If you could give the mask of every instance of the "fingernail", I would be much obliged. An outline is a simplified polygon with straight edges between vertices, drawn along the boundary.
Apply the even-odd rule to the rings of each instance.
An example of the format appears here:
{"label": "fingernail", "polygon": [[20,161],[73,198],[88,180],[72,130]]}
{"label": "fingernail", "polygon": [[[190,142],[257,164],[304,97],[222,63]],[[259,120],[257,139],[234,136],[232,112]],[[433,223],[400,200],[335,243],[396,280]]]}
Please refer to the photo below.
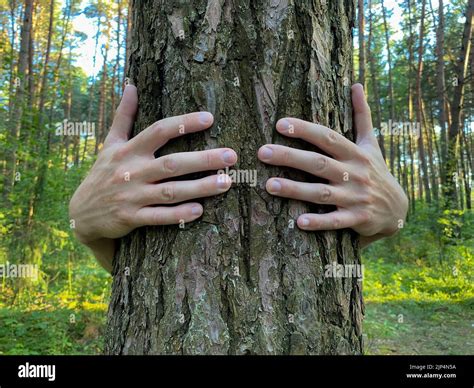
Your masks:
{"label": "fingernail", "polygon": [[305,227],[309,226],[310,222],[308,218],[302,218],[300,222],[301,226]]}
{"label": "fingernail", "polygon": [[290,122],[289,121],[285,119],[281,119],[278,123],[278,128],[279,126],[280,130],[286,131],[289,130],[290,126]]}
{"label": "fingernail", "polygon": [[228,164],[231,164],[235,162],[235,154],[231,151],[225,151],[222,156],[223,161]]}
{"label": "fingernail", "polygon": [[272,155],[273,155],[273,151],[272,149],[268,147],[263,147],[261,151],[261,155],[262,159],[267,160],[271,159]]}
{"label": "fingernail", "polygon": [[219,174],[218,176],[217,183],[217,187],[221,189],[227,189],[229,186],[229,182],[231,182],[229,175],[225,174]]}
{"label": "fingernail", "polygon": [[280,191],[282,187],[280,182],[277,180],[273,180],[270,184],[270,191],[273,192],[278,192]]}
{"label": "fingernail", "polygon": [[200,215],[202,212],[202,207],[196,205],[192,207],[192,214],[195,215]]}
{"label": "fingernail", "polygon": [[200,112],[199,117],[201,124],[209,124],[212,120],[212,114],[211,114],[208,112]]}

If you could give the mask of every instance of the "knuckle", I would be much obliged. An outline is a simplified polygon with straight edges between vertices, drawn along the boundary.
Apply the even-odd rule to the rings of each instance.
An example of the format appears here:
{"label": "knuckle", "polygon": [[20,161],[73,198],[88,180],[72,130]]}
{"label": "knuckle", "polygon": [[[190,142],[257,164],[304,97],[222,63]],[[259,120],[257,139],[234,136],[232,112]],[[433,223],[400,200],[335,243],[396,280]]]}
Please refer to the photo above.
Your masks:
{"label": "knuckle", "polygon": [[331,199],[333,195],[331,190],[327,187],[324,187],[321,191],[319,197],[320,201],[324,203],[327,203]]}
{"label": "knuckle", "polygon": [[362,195],[359,202],[364,205],[373,205],[375,200],[373,195],[369,193]]}
{"label": "knuckle", "polygon": [[174,201],[175,197],[175,190],[172,184],[163,184],[160,190],[160,198],[165,202],[170,202]]}
{"label": "knuckle", "polygon": [[322,171],[326,169],[328,164],[328,160],[326,157],[322,156],[317,156],[316,159],[315,163],[315,167],[317,171]]}
{"label": "knuckle", "polygon": [[367,172],[361,172],[356,175],[356,177],[357,181],[365,186],[370,186],[371,182],[371,178],[369,173]]}
{"label": "knuckle", "polygon": [[364,153],[360,152],[358,155],[359,162],[366,167],[371,166],[371,160],[369,156]]}
{"label": "knuckle", "polygon": [[326,135],[327,143],[331,145],[336,143],[338,140],[337,132],[334,131],[330,129],[329,128]]}
{"label": "knuckle", "polygon": [[178,164],[176,160],[172,157],[168,156],[167,157],[163,157],[162,164],[162,170],[163,174],[167,175],[172,174],[176,172],[178,168]]}
{"label": "knuckle", "polygon": [[335,215],[335,216],[332,217],[331,223],[333,228],[335,229],[339,229],[341,226],[341,221],[339,217]]}
{"label": "knuckle", "polygon": [[372,219],[372,213],[369,211],[360,211],[359,214],[360,223],[364,224],[368,224],[371,223]]}
{"label": "knuckle", "polygon": [[151,129],[152,127],[153,132],[157,132],[159,133],[163,131],[164,127],[163,120],[160,120],[152,124]]}

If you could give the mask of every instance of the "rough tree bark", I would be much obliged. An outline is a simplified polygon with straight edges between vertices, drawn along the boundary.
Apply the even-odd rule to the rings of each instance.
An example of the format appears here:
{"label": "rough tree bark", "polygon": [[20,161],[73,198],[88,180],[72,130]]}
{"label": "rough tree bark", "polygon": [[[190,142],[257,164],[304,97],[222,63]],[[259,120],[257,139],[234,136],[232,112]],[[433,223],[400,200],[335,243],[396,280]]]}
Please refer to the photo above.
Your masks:
{"label": "rough tree bark", "polygon": [[106,354],[360,354],[362,350],[361,322],[363,313],[361,283],[355,278],[325,278],[325,265],[331,263],[360,264],[358,237],[350,231],[315,233],[302,233],[293,222],[304,211],[327,211],[331,209],[271,197],[265,190],[265,181],[272,176],[284,176],[296,179],[315,179],[293,171],[272,168],[259,163],[256,156],[258,148],[265,143],[274,142],[312,149],[305,143],[291,142],[275,133],[276,120],[285,116],[295,116],[327,125],[353,139],[350,88],[352,56],[351,40],[355,5],[351,0],[279,1],[261,1],[203,0],[186,2],[170,1],[135,1],[133,5],[133,27],[129,77],[138,87],[139,111],[134,134],[158,119],[197,110],[208,110],[215,115],[215,126],[206,132],[180,138],[159,154],[224,146],[233,147],[239,154],[238,170],[258,170],[258,186],[236,185],[224,196],[203,200],[205,212],[201,220],[185,226],[143,228],[122,239],[115,258],[113,287],[106,336]]}

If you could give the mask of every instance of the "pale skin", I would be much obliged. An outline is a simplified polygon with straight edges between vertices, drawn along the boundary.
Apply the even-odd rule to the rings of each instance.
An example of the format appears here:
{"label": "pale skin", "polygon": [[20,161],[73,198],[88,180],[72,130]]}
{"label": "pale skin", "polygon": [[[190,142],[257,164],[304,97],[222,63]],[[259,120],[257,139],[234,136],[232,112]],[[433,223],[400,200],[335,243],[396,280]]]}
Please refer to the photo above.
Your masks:
{"label": "pale skin", "polygon": [[[155,158],[153,154],[171,139],[187,134],[207,130],[215,120],[209,112],[199,112],[163,119],[153,124],[133,138],[129,139],[138,105],[137,91],[134,86],[128,85],[118,108],[111,128],[96,162],[69,202],[70,219],[74,220],[76,237],[90,248],[103,267],[110,272],[115,249],[115,241],[139,227],[149,225],[168,225],[192,222],[203,214],[202,205],[192,200],[222,194],[231,188],[231,180],[216,174],[197,180],[172,182],[172,178],[199,171],[216,171],[237,163],[237,153],[229,148],[173,154]],[[327,180],[327,184],[297,182],[281,178],[271,178],[266,183],[267,191],[272,195],[314,203],[335,205],[338,210],[325,214],[301,214],[297,220],[298,227],[308,232],[349,228],[360,234],[362,246],[397,233],[405,221],[408,207],[408,200],[403,190],[387,168],[373,131],[370,111],[361,84],[352,87],[352,98],[357,139],[355,144],[329,128],[294,118],[282,118],[275,127],[281,135],[302,139],[313,144],[330,156],[272,144],[261,146],[257,157],[266,164],[296,168]]]}

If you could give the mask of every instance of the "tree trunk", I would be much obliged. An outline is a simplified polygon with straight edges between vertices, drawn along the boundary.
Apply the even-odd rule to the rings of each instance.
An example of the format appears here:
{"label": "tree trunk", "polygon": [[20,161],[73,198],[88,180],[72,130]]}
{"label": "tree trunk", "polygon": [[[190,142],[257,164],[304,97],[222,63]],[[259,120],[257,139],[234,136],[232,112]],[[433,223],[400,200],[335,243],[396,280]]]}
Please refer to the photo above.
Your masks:
{"label": "tree trunk", "polygon": [[[391,46],[390,41],[389,30],[386,12],[386,9],[384,5],[384,1],[382,0],[381,3],[382,12],[385,37],[387,52],[388,78],[388,90],[390,105],[390,115],[389,117],[391,122],[395,122],[395,106],[394,95],[393,78],[392,69]],[[395,159],[399,153],[395,152],[395,148],[394,135],[392,130],[390,130],[390,158],[389,162],[391,174],[395,176]]]}
{"label": "tree trunk", "polygon": [[418,61],[416,77],[416,113],[417,121],[420,127],[420,131],[418,139],[418,149],[419,161],[421,165],[422,174],[420,174],[420,184],[423,184],[423,188],[426,196],[426,202],[431,204],[431,193],[429,183],[429,172],[425,154],[424,135],[424,128],[425,124],[423,120],[423,107],[422,84],[423,68],[424,64],[423,59],[423,53],[425,30],[425,26],[426,0],[422,0],[422,6],[420,24],[419,42],[418,51]]}
{"label": "tree trunk", "polygon": [[[461,156],[460,160],[461,164],[464,187],[466,195],[466,209],[472,210],[471,195],[472,190],[470,182],[471,182],[469,174],[469,160],[472,164],[472,159],[470,155],[469,149],[464,131],[461,131],[461,137],[460,135],[461,145]],[[471,171],[472,173],[472,168]]]}
{"label": "tree trunk", "polygon": [[26,80],[28,61],[28,57],[30,37],[30,32],[32,25],[33,0],[25,0],[24,9],[23,21],[21,30],[20,47],[15,97],[11,107],[11,113],[9,120],[6,144],[10,145],[6,152],[6,170],[4,178],[3,193],[3,198],[7,199],[10,192],[13,186],[16,170],[17,158],[16,154],[18,146],[18,140],[22,123],[25,102],[27,95]]}
{"label": "tree trunk", "polygon": [[373,94],[373,102],[370,106],[375,106],[375,125],[378,130],[378,140],[379,144],[384,160],[386,160],[386,155],[385,146],[384,135],[381,129],[382,118],[380,98],[379,87],[377,76],[377,73],[374,55],[372,51],[374,16],[372,4],[372,0],[369,0],[369,33],[367,45],[367,52],[369,60],[369,66],[371,82]]}
{"label": "tree trunk", "polygon": [[365,53],[365,23],[364,4],[364,0],[358,0],[358,28],[359,50],[359,81],[364,87],[366,90],[366,69],[365,62],[366,64]]}
{"label": "tree trunk", "polygon": [[472,32],[472,26],[474,14],[474,0],[469,0],[467,6],[466,17],[461,48],[459,58],[456,69],[457,85],[454,90],[453,100],[451,106],[451,123],[449,128],[448,137],[447,164],[444,181],[445,183],[444,192],[447,208],[455,208],[457,204],[456,184],[454,178],[457,169],[458,157],[459,135],[462,122],[461,118],[464,100],[464,93],[469,57],[471,48]]}
{"label": "tree trunk", "polygon": [[439,0],[437,35],[436,51],[437,61],[437,90],[439,105],[438,107],[439,113],[440,136],[441,153],[440,166],[440,173],[443,185],[445,176],[444,172],[447,152],[446,109],[446,88],[445,75],[444,52],[444,25],[445,27],[444,18],[444,5],[443,0]]}
{"label": "tree trunk", "polygon": [[315,179],[297,172],[265,166],[257,161],[257,150],[263,143],[274,142],[312,149],[308,145],[281,137],[273,130],[280,117],[293,116],[325,124],[353,139],[350,88],[352,65],[352,33],[355,5],[350,1],[303,1],[297,6],[283,2],[262,2],[211,0],[187,3],[171,0],[148,6],[142,0],[133,3],[133,25],[129,79],[137,85],[140,102],[135,134],[158,119],[197,110],[207,110],[215,115],[215,125],[209,131],[180,138],[159,154],[225,146],[233,148],[239,153],[239,171],[257,170],[258,185],[237,184],[224,196],[203,200],[205,213],[199,221],[180,227],[150,227],[137,230],[121,240],[114,264],[114,278],[107,325],[105,351],[109,354],[360,354],[362,350],[361,324],[363,311],[361,284],[355,277],[325,277],[325,266],[332,263],[360,264],[358,237],[350,231],[306,233],[299,230],[294,221],[304,211],[327,211],[331,209],[271,197],[264,188],[268,177],[279,175],[301,180]]}
{"label": "tree trunk", "polygon": [[126,0],[127,13],[126,26],[125,49],[125,60],[123,72],[123,84],[127,83],[127,75],[129,72],[129,62],[131,41],[132,25],[132,18],[131,20],[132,12],[132,6],[133,0]]}
{"label": "tree trunk", "polygon": [[[407,1],[409,32],[409,36],[407,44],[408,46],[408,96],[407,100],[408,106],[408,117],[410,122],[414,123],[414,108],[413,110],[414,103],[412,82],[413,74],[414,73],[412,63],[414,63],[414,36],[412,14],[412,4],[411,0],[407,0]],[[416,200],[415,177],[416,173],[414,159],[415,161],[414,142],[413,135],[410,130],[408,134],[408,144],[410,163],[410,177],[411,195],[410,200],[411,212],[415,214],[416,208]]]}
{"label": "tree trunk", "polygon": [[[96,89],[96,78],[93,74],[89,87],[88,113],[88,122],[91,123],[93,113],[94,93]],[[93,68],[96,66],[98,46],[100,33],[101,33],[101,20],[100,15],[97,19],[97,29],[95,37],[94,53],[92,58]],[[86,135],[84,143],[84,147],[82,157],[82,161],[85,161],[88,139],[88,133]],[[99,133],[98,128],[95,134],[96,139],[95,144],[95,148],[98,148],[98,142]]]}

